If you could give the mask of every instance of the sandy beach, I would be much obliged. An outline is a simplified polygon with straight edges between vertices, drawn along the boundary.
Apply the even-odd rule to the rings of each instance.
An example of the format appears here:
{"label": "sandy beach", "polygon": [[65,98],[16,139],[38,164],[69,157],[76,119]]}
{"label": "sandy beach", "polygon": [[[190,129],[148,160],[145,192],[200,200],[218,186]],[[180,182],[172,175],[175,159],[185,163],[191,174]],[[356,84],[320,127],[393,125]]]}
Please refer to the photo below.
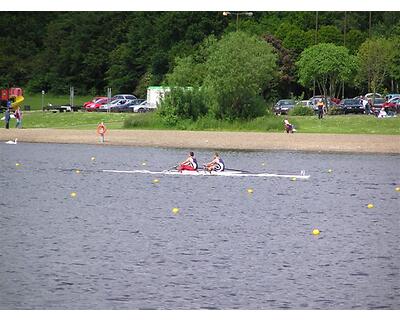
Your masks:
{"label": "sandy beach", "polygon": [[[111,130],[107,132],[105,145],[116,145],[183,148],[189,149],[202,148],[220,150],[228,149],[243,150],[291,150],[296,151],[362,153],[387,153],[400,154],[400,136],[392,135],[365,135],[315,134],[297,133],[293,134],[277,133],[231,132],[183,131],[145,130]],[[99,138],[95,131],[66,129],[7,129],[0,128],[0,141],[8,141],[17,138],[19,142],[100,144]]]}

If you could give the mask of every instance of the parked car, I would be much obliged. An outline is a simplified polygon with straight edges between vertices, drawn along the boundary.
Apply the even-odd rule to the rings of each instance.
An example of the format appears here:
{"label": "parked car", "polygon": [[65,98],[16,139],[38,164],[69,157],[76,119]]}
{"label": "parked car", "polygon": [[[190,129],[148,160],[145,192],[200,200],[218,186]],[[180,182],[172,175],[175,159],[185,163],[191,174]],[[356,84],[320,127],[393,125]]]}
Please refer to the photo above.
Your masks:
{"label": "parked car", "polygon": [[99,101],[98,100],[106,98],[107,97],[94,97],[93,99],[89,101],[84,103],[83,106],[85,108],[86,108],[95,103],[97,102],[95,101]]}
{"label": "parked car", "polygon": [[384,102],[383,106],[384,108],[397,109],[400,105],[400,97],[395,97],[389,100]]}
{"label": "parked car", "polygon": [[[318,102],[322,101],[325,104],[325,97],[321,95],[319,96],[314,96],[309,100],[315,113],[318,113]],[[332,100],[339,101],[339,99],[327,97],[327,107],[325,106],[325,112],[330,108],[336,106],[338,106],[339,105]]]}
{"label": "parked car", "polygon": [[345,114],[350,113],[364,113],[365,111],[365,109],[363,105],[362,100],[358,98],[353,98],[355,99],[344,99],[340,101],[339,107],[342,109]]}
{"label": "parked car", "polygon": [[302,106],[308,107],[313,109],[314,107],[313,103],[311,102],[313,101],[307,100],[302,100],[300,103],[301,107]]}
{"label": "parked car", "polygon": [[150,105],[146,100],[144,101],[138,105],[135,105],[133,109],[133,112],[137,112],[140,113],[145,112],[154,111],[158,108],[156,107],[158,106]]}
{"label": "parked car", "polygon": [[112,106],[110,111],[115,112],[134,112],[134,107],[140,104],[144,101],[146,100],[142,99],[135,99],[133,100],[126,100],[126,103],[123,103]]}
{"label": "parked car", "polygon": [[106,112],[111,111],[112,108],[118,106],[120,106],[127,103],[128,101],[129,100],[120,99],[118,100],[114,100],[109,103],[101,105],[98,109],[98,111],[102,112]]}
{"label": "parked car", "polygon": [[289,110],[295,107],[296,103],[295,100],[285,99],[284,100],[280,100],[276,103],[274,107],[274,111],[276,115],[287,114],[288,114]]}
{"label": "parked car", "polygon": [[119,94],[114,96],[113,96],[111,100],[132,100],[137,99],[137,97],[131,94]]}
{"label": "parked car", "polygon": [[384,97],[389,101],[394,98],[399,98],[400,96],[400,94],[398,93],[390,93],[392,94],[388,94]]}
{"label": "parked car", "polygon": [[399,103],[400,103],[400,96],[398,97],[394,97],[388,100],[388,102]]}
{"label": "parked car", "polygon": [[374,98],[376,99],[371,99],[370,102],[372,109],[374,108],[378,108],[381,109],[386,101],[384,98]]}
{"label": "parked car", "polygon": [[372,99],[373,97],[378,98],[382,98],[382,95],[378,93],[368,93],[364,95],[367,99]]}
{"label": "parked car", "polygon": [[91,101],[84,104],[83,106],[86,111],[93,111],[99,108],[104,104],[105,104],[108,102],[108,98],[104,97],[101,97],[95,100],[94,98],[92,101]]}

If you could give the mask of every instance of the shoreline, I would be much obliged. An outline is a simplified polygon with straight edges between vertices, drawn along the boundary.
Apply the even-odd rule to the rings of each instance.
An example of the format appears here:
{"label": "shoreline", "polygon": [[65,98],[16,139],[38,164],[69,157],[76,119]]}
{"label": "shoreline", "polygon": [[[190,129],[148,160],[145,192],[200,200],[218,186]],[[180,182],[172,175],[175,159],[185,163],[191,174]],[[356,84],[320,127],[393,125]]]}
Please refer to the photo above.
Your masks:
{"label": "shoreline", "polygon": [[[323,134],[301,133],[288,134],[284,133],[236,132],[194,131],[160,130],[108,130],[104,145],[175,148],[197,149],[232,150],[255,150],[300,151],[346,153],[367,153],[390,154],[400,154],[400,135],[373,135],[351,134]],[[17,138],[19,142],[89,144],[102,145],[95,130],[57,129],[46,128],[42,129],[8,129],[0,128],[0,141],[4,142]]]}

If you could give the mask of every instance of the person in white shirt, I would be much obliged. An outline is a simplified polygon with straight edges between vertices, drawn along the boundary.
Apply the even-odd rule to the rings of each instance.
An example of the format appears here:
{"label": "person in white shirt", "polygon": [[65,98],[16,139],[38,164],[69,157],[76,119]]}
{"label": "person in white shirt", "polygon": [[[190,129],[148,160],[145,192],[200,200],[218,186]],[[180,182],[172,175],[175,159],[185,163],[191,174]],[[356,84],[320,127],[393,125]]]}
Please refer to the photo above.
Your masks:
{"label": "person in white shirt", "polygon": [[367,115],[370,114],[369,102],[367,98],[363,97],[362,98],[362,104],[366,115],[367,113]]}
{"label": "person in white shirt", "polygon": [[210,172],[212,171],[216,171],[219,172],[224,171],[225,167],[224,161],[222,159],[217,152],[215,152],[214,157],[212,161],[204,165],[205,169]]}
{"label": "person in white shirt", "polygon": [[386,114],[385,108],[382,107],[378,115],[378,119],[379,118],[387,117],[387,112]]}

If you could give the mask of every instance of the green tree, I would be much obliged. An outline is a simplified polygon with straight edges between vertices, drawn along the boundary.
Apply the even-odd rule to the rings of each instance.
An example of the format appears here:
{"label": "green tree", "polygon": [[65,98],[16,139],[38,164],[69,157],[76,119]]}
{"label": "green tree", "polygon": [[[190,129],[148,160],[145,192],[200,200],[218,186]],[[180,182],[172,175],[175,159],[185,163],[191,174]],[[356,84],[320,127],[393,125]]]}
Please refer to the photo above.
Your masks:
{"label": "green tree", "polygon": [[164,85],[169,86],[179,86],[183,87],[190,86],[195,86],[199,87],[202,86],[204,79],[206,75],[206,65],[205,63],[213,49],[212,49],[215,44],[218,40],[213,36],[211,36],[206,38],[203,42],[193,54],[182,58],[178,56],[175,60],[175,65],[171,73],[167,73]]}
{"label": "green tree", "polygon": [[264,40],[273,46],[274,51],[277,55],[277,62],[279,70],[278,77],[278,81],[274,81],[273,85],[273,89],[277,92],[277,96],[282,97],[288,96],[290,95],[285,91],[288,90],[290,94],[295,85],[296,76],[295,55],[292,51],[284,47],[281,40],[277,38],[272,35],[263,36]]}
{"label": "green tree", "polygon": [[388,76],[391,63],[393,60],[393,48],[392,43],[388,40],[383,38],[367,39],[360,47],[358,54],[358,57],[360,65],[357,79],[359,84],[363,84],[368,83],[368,91],[375,93],[380,89],[383,89],[383,83]]}
{"label": "green tree", "polygon": [[342,45],[343,43],[343,36],[340,30],[336,27],[332,25],[327,25],[329,26],[321,26],[321,27],[318,31],[318,41],[321,43],[332,43],[336,45]]}
{"label": "green tree", "polygon": [[396,87],[393,83],[391,86],[392,91],[396,91],[397,92],[399,91],[400,75],[400,36],[397,36],[390,39],[391,40],[393,49],[392,50],[393,53],[391,61],[389,65],[389,71],[391,78],[397,83]]}
{"label": "green tree", "polygon": [[250,118],[258,116],[265,111],[260,94],[269,83],[277,74],[276,56],[273,52],[272,46],[264,41],[254,36],[250,36],[242,32],[234,32],[224,36],[215,46],[206,63],[207,69],[207,74],[204,84],[205,90],[209,93],[210,108],[215,117],[220,119],[225,118],[231,119],[242,118]]}
{"label": "green tree", "polygon": [[349,54],[348,50],[344,47],[332,44],[322,43],[311,47],[304,50],[296,64],[298,68],[299,78],[300,83],[307,87],[312,87],[314,78],[321,93],[326,97],[330,96],[333,97],[337,96],[337,90],[342,81],[350,81],[357,67],[357,65],[355,57]]}
{"label": "green tree", "polygon": [[194,62],[192,56],[181,58],[176,58],[175,66],[172,73],[166,74],[166,84],[174,86],[200,86],[203,80],[204,75],[205,71],[204,64],[199,64]]}
{"label": "green tree", "polygon": [[365,40],[367,37],[367,35],[361,31],[357,29],[350,29],[346,34],[346,46],[349,50],[351,54],[355,54],[358,50],[360,46]]}
{"label": "green tree", "polygon": [[310,38],[305,31],[302,30],[297,27],[293,26],[294,27],[287,31],[283,41],[283,45],[287,48],[292,50],[296,55],[297,56],[306,48],[313,42],[310,43]]}

